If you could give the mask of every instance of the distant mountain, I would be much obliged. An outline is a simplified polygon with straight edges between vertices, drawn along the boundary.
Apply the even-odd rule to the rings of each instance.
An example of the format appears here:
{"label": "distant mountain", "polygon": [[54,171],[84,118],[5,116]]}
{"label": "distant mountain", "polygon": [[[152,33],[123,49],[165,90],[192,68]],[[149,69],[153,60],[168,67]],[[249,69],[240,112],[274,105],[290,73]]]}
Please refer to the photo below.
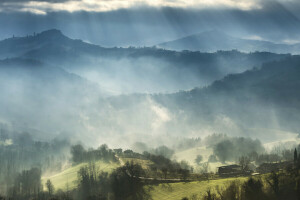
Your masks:
{"label": "distant mountain", "polygon": [[60,55],[62,52],[64,56],[76,56],[80,53],[86,52],[87,53],[94,53],[99,52],[102,48],[99,46],[94,45],[82,42],[81,40],[74,40],[67,37],[63,35],[61,31],[55,29],[51,29],[37,34],[32,36],[20,37],[15,37],[7,39],[0,41],[0,58],[4,59],[8,57],[22,57],[20,56],[26,57],[25,54],[36,56],[40,56],[46,53],[50,54],[48,56],[56,55]]}
{"label": "distant mountain", "polygon": [[[261,68],[256,68],[239,74],[229,75],[207,87],[201,88],[170,94],[144,95],[127,95],[116,97],[112,97],[108,99],[114,113],[126,116],[121,123],[118,119],[118,125],[127,124],[123,127],[137,127],[142,124],[148,132],[154,131],[155,133],[168,134],[174,136],[181,136],[185,134],[226,133],[230,135],[250,135],[262,139],[269,140],[273,140],[277,137],[284,137],[277,135],[279,130],[289,132],[299,133],[300,127],[300,95],[299,91],[300,87],[300,56],[294,56],[280,61],[272,62],[264,64]],[[132,120],[142,112],[144,117]]]}
{"label": "distant mountain", "polygon": [[12,38],[0,41],[0,57],[4,58],[9,57],[20,57],[28,59],[33,59],[41,61],[51,66],[58,66],[69,72],[71,72],[97,83],[107,90],[118,94],[122,93],[145,92],[151,93],[156,92],[174,92],[193,88],[210,84],[215,80],[219,79],[230,73],[239,73],[268,61],[277,60],[287,57],[288,54],[259,53],[259,52],[248,54],[235,51],[220,51],[216,53],[184,52],[180,52],[165,50],[154,48],[105,48],[78,40],[74,40],[67,37],[58,30],[49,30],[32,36]]}
{"label": "distant mountain", "polygon": [[175,50],[179,51],[186,50],[208,52],[215,52],[219,50],[224,50],[226,51],[235,49],[236,50],[244,52],[248,52],[263,51],[277,53],[287,53],[300,54],[300,44],[295,44],[291,45],[285,44],[276,44],[271,42],[259,40],[255,40],[243,39],[230,36],[223,32],[216,30],[211,31],[203,32],[198,34],[192,35],[172,41],[167,42],[159,44],[158,43],[158,47],[160,47],[171,50]]}
{"label": "distant mountain", "polygon": [[[215,53],[206,53],[186,51],[179,52],[153,48],[105,48],[78,40],[70,39],[57,30],[50,30],[31,37],[11,38],[0,42],[1,55],[9,55],[16,58],[11,58],[0,61],[0,123],[17,124],[22,127],[18,130],[42,130],[50,135],[56,135],[68,131],[67,135],[75,139],[82,139],[99,144],[94,138],[105,138],[115,143],[116,138],[128,137],[132,134],[136,137],[155,136],[159,138],[164,134],[175,136],[206,133],[221,132],[231,134],[249,133],[249,128],[257,129],[262,127],[297,131],[299,118],[297,114],[299,109],[297,92],[299,74],[297,70],[300,63],[299,57],[288,54],[277,54],[264,52],[246,53],[235,51],[219,51]],[[107,97],[104,91],[116,89],[120,89],[116,94],[127,93],[141,93]],[[200,88],[186,91],[176,92],[182,89],[196,88]],[[167,91],[167,93],[150,94],[148,93]],[[227,74],[239,73],[235,75],[230,75],[223,79]],[[262,67],[247,71],[255,66]]]}
{"label": "distant mountain", "polygon": [[169,109],[184,110],[185,116],[189,117],[190,121],[197,120],[201,121],[201,119],[211,123],[219,121],[218,117],[222,117],[227,126],[233,126],[245,128],[267,128],[281,130],[287,130],[293,132],[299,132],[300,108],[300,82],[298,77],[300,76],[300,56],[294,56],[284,60],[263,64],[261,68],[250,70],[240,74],[230,75],[219,81],[214,82],[210,87],[195,89],[190,91],[177,93],[172,95],[165,95],[158,97],[158,102],[167,107],[174,105]]}

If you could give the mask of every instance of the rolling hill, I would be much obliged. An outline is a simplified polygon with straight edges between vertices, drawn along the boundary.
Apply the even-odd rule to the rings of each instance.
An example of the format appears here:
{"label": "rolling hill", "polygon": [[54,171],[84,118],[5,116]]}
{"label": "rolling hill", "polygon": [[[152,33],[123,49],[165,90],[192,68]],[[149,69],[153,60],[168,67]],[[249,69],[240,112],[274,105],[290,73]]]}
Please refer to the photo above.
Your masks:
{"label": "rolling hill", "polygon": [[[49,180],[51,181],[56,189],[67,190],[71,190],[77,187],[78,175],[80,168],[90,165],[87,163],[82,163],[77,165],[69,167],[61,172],[57,173],[56,174],[47,176],[47,175],[42,177],[42,184],[45,185],[46,181]],[[102,161],[96,161],[95,164],[96,169],[102,172],[106,172],[110,173],[111,172],[118,167],[119,167],[119,165],[115,163],[106,163]]]}
{"label": "rolling hill", "polygon": [[[257,68],[238,74],[229,75],[207,87],[201,88],[170,94],[144,95],[125,95],[108,99],[116,115],[122,111],[121,115],[127,116],[126,119],[127,126],[140,126],[137,124],[144,124],[144,129],[153,127],[154,122],[156,131],[160,133],[160,137],[167,136],[164,140],[169,141],[168,137],[175,137],[183,134],[192,136],[198,134],[202,135],[210,133],[226,133],[230,135],[246,135],[256,138],[262,138],[266,141],[277,140],[284,137],[284,134],[277,134],[278,130],[296,133],[299,131],[299,122],[300,118],[299,113],[300,107],[299,100],[300,98],[298,90],[300,87],[299,76],[300,56],[294,56],[283,60],[264,64],[261,68]],[[133,117],[143,112],[143,119]],[[154,109],[155,114],[150,115]],[[118,124],[122,124],[120,120]]]}
{"label": "rolling hill", "polygon": [[231,36],[221,31],[217,30],[211,30],[213,31],[208,31],[197,34],[191,35],[171,41],[158,44],[158,47],[160,47],[171,50],[175,50],[179,51],[186,50],[194,51],[211,52],[215,52],[221,50],[227,51],[235,49],[243,52],[247,52],[264,51],[276,53],[287,53],[300,54],[300,44],[278,44],[271,42],[261,40],[247,39],[243,39]]}
{"label": "rolling hill", "polygon": [[[105,48],[76,40],[70,39],[57,30],[51,30],[33,36],[20,38],[13,38],[0,42],[0,48],[3,54],[19,51],[13,54],[22,58],[8,59],[1,61],[1,90],[4,97],[0,99],[1,106],[0,115],[2,123],[12,123],[17,120],[21,130],[32,128],[46,131],[45,137],[51,137],[61,135],[90,142],[95,145],[103,141],[114,144],[129,138],[162,143],[162,138],[171,142],[171,137],[201,135],[217,132],[227,133],[231,135],[246,135],[259,136],[263,132],[255,130],[271,130],[278,129],[293,132],[298,132],[297,120],[299,116],[291,111],[300,108],[297,102],[298,74],[297,68],[299,57],[286,54],[276,54],[264,52],[257,52],[248,54],[235,51],[221,51],[214,53],[205,53],[185,51],[181,52],[171,51],[154,48]],[[118,89],[117,94],[130,92],[134,94],[107,97],[113,89]],[[270,62],[261,68],[252,69],[253,66],[259,66],[266,62]],[[167,91],[167,93],[148,94],[155,91]],[[177,92],[182,89],[190,89],[185,91]],[[19,43],[19,48],[13,48]],[[225,76],[230,73],[238,74]],[[11,48],[2,48],[6,46]]]}
{"label": "rolling hill", "polygon": [[39,33],[33,36],[19,37],[15,37],[0,41],[0,59],[16,57],[38,60],[50,66],[57,66],[69,72],[74,73],[89,80],[97,83],[103,88],[116,94],[125,93],[138,93],[175,92],[190,89],[196,87],[208,85],[230,73],[239,73],[263,63],[284,58],[290,56],[287,54],[277,54],[262,52],[257,52],[248,54],[230,50],[227,52],[221,51],[214,53],[186,52],[179,52],[159,49],[150,47],[136,48],[132,47],[126,48],[105,48],[100,46],[87,43],[80,40],[71,39],[64,35],[61,31],[53,29]]}

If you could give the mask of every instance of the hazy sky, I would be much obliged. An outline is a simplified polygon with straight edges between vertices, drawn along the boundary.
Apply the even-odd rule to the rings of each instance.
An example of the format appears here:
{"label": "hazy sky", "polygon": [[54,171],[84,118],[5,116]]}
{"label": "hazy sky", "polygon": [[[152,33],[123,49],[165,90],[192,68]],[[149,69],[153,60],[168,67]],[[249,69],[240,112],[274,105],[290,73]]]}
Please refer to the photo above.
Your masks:
{"label": "hazy sky", "polygon": [[185,36],[215,29],[221,30],[229,35],[247,38],[260,38],[278,43],[285,42],[294,43],[300,41],[300,0],[128,0],[17,0],[0,0],[0,40],[14,36],[24,36],[49,29],[55,28],[60,30],[69,37],[81,39],[88,42],[105,46],[149,46],[156,45],[160,43],[180,38]]}
{"label": "hazy sky", "polygon": [[[99,12],[115,10],[122,8],[129,8],[142,6],[163,7],[190,8],[206,9],[209,8],[234,8],[244,10],[258,9],[262,8],[262,3],[268,2],[268,0],[201,0],[0,0],[1,5],[0,10],[2,12],[11,12],[13,11],[30,12],[37,14],[41,14],[45,15],[47,12],[56,11],[64,11],[73,12],[78,11]],[[281,0],[277,2],[285,3],[290,2],[297,1],[295,0]]]}

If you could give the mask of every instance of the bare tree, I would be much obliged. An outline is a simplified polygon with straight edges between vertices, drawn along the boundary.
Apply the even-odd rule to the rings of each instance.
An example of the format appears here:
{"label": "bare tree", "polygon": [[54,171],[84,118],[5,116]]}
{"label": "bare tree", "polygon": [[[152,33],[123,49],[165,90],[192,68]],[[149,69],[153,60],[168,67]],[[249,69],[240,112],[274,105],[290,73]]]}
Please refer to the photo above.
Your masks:
{"label": "bare tree", "polygon": [[52,180],[48,179],[45,185],[46,185],[46,187],[48,191],[49,196],[52,196],[54,192],[54,186],[51,181]]}
{"label": "bare tree", "polygon": [[202,164],[200,172],[201,172],[207,181],[209,181],[209,162],[206,162]]}
{"label": "bare tree", "polygon": [[249,170],[250,159],[248,157],[244,156],[242,156],[241,158],[240,156],[239,163],[243,171],[245,171]]}

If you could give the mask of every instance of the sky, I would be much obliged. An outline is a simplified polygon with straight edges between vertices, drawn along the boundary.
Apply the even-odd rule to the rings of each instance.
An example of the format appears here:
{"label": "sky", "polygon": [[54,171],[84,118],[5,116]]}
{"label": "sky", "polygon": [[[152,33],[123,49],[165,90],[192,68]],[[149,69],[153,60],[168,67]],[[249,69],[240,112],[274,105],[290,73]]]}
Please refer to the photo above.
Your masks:
{"label": "sky", "polygon": [[297,0],[128,0],[130,1],[122,0],[0,0],[0,39],[10,38],[13,35],[18,36],[22,36],[54,28],[58,29],[68,36],[75,39],[81,39],[87,42],[109,47],[116,46],[151,46],[156,45],[162,42],[170,41],[185,36],[215,29],[221,30],[230,35],[247,38],[256,38],[281,43],[286,42],[291,43],[300,42],[300,2]]}
{"label": "sky", "polygon": [[73,12],[80,11],[95,12],[99,12],[112,11],[113,10],[143,6],[162,7],[192,8],[206,9],[207,8],[235,8],[244,10],[257,9],[261,8],[260,3],[256,0],[192,0],[129,0],[130,1],[124,0],[1,0],[1,11],[3,12],[7,11],[14,12],[18,11],[21,12],[30,12],[43,15],[47,14],[47,12],[58,11],[64,11]]}
{"label": "sky", "polygon": [[29,12],[44,15],[50,12],[64,11],[71,12],[85,11],[90,12],[102,12],[143,6],[160,7],[192,8],[201,9],[217,8],[218,9],[231,8],[245,10],[261,9],[266,4],[270,2],[277,2],[283,4],[287,4],[296,3],[298,0],[187,0],[120,0],[0,0],[1,7],[0,8],[0,12]]}

